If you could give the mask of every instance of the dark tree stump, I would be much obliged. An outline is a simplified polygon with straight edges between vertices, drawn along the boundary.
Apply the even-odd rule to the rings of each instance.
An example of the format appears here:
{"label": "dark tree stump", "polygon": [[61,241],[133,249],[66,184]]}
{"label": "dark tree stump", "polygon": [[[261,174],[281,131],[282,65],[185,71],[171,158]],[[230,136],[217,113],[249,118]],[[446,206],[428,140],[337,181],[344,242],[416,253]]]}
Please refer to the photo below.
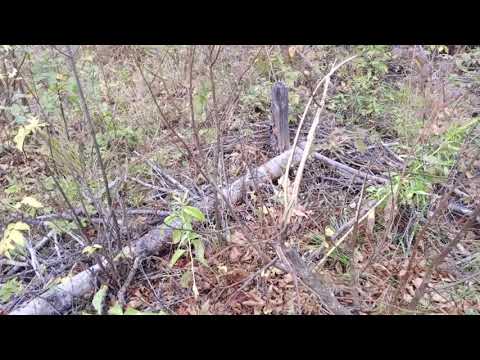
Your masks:
{"label": "dark tree stump", "polygon": [[288,89],[283,82],[278,82],[273,86],[272,93],[272,98],[271,109],[273,125],[273,134],[276,150],[278,153],[282,153],[290,148],[289,130],[288,121]]}

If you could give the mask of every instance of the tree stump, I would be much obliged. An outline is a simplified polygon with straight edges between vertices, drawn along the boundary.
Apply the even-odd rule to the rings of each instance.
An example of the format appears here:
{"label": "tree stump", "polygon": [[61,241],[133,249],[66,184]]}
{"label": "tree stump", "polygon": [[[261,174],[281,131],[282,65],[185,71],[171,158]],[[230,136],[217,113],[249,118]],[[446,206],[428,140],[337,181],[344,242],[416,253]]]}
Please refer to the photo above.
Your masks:
{"label": "tree stump", "polygon": [[285,152],[290,148],[290,142],[288,120],[288,89],[283,82],[277,82],[272,89],[272,98],[271,109],[273,125],[273,136],[276,150],[278,154]]}

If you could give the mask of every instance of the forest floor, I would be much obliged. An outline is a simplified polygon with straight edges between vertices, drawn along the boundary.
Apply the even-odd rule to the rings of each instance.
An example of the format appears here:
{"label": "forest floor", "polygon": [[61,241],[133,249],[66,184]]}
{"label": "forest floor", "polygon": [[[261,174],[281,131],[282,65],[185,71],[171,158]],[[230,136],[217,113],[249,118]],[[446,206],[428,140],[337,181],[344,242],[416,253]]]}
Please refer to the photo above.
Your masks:
{"label": "forest floor", "polygon": [[[3,65],[0,82],[0,314],[12,313],[97,265],[87,285],[76,288],[77,295],[51,305],[61,314],[405,314],[480,314],[480,126],[480,48],[470,46],[85,46],[72,50],[47,46],[2,46]],[[290,144],[304,142],[319,116],[311,150],[301,174],[297,197],[285,178],[294,184],[299,172],[298,162],[291,166],[288,173],[253,182],[253,186],[241,189],[234,201],[217,195],[221,189],[279,156],[271,118],[271,91],[279,80],[288,87]],[[154,241],[169,238],[153,251],[122,251],[145,239]],[[332,67],[353,56],[325,81],[320,82]],[[285,200],[296,198],[290,210]],[[164,230],[173,227],[170,237]]]}

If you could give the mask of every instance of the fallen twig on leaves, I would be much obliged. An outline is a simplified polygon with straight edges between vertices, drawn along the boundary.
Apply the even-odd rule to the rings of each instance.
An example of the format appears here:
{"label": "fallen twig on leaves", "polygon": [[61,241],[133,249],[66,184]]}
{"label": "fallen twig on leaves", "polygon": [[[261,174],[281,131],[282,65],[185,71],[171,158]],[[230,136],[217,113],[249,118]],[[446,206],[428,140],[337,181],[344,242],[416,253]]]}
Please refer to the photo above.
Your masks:
{"label": "fallen twig on leaves", "polygon": [[355,175],[361,179],[366,177],[367,181],[371,181],[383,184],[387,184],[389,180],[385,178],[363,172],[364,171],[354,169],[347,165],[341,163],[337,161],[331,159],[323,155],[316,151],[314,154],[315,159],[319,160],[331,166],[345,171],[350,174]]}

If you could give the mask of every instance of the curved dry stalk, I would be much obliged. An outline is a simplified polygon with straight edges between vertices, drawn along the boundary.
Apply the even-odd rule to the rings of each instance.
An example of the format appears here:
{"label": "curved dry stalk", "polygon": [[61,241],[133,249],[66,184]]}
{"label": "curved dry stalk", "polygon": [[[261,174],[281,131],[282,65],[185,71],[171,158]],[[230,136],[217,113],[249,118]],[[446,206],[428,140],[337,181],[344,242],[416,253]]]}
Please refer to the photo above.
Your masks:
{"label": "curved dry stalk", "polygon": [[[300,123],[297,130],[292,147],[296,148],[300,135],[306,115],[309,109],[317,91],[322,83],[336,71],[341,66],[357,57],[356,55],[343,61],[338,65],[333,67],[329,73],[318,82],[311,96],[308,101],[304,111],[300,120]],[[287,175],[292,165],[293,157],[292,155],[287,162],[286,171]],[[288,176],[286,176],[284,180],[284,188],[289,188],[289,183]],[[284,196],[285,204],[287,203],[287,195]]]}
{"label": "curved dry stalk", "polygon": [[303,115],[294,140],[293,148],[296,148],[298,140],[305,117],[314,95],[321,83],[324,82],[324,88],[321,101],[313,122],[309,130],[304,148],[302,157],[293,186],[292,193],[289,193],[290,186],[288,176],[293,157],[293,153],[290,155],[285,174],[283,186],[284,188],[284,193],[285,207],[282,224],[284,228],[288,223],[290,218],[291,210],[294,206],[297,199],[300,185],[302,178],[305,165],[315,137],[315,132],[320,120],[320,116],[324,108],[331,77],[335,71],[343,65],[355,58],[357,56],[353,56],[336,65],[333,65],[331,69],[323,79],[319,83],[315,89],[308,103]]}

